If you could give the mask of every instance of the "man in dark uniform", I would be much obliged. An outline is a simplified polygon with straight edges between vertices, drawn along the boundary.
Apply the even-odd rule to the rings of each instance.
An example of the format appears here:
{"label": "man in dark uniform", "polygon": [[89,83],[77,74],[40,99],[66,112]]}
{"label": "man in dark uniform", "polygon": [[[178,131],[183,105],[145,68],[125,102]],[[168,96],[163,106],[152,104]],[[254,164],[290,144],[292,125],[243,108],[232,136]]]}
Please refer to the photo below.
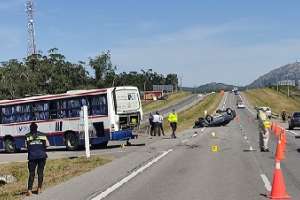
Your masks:
{"label": "man in dark uniform", "polygon": [[47,155],[46,151],[46,147],[50,145],[45,134],[38,132],[38,128],[37,124],[33,122],[33,123],[30,124],[30,131],[29,133],[25,135],[26,139],[26,144],[28,151],[28,172],[29,170],[28,187],[27,196],[33,195],[32,194],[32,189],[35,175],[35,171],[37,167],[38,180],[38,184],[37,193],[40,193],[41,191],[43,181],[44,173],[44,168],[46,163]]}

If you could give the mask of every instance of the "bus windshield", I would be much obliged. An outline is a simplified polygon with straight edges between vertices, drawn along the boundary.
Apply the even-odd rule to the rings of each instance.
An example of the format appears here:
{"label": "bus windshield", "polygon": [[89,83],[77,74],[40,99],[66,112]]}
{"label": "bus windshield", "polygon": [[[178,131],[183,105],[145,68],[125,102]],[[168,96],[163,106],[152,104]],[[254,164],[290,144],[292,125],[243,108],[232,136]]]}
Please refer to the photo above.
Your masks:
{"label": "bus windshield", "polygon": [[136,112],[139,108],[140,110],[140,104],[138,92],[136,89],[117,89],[115,93],[117,108],[117,114]]}

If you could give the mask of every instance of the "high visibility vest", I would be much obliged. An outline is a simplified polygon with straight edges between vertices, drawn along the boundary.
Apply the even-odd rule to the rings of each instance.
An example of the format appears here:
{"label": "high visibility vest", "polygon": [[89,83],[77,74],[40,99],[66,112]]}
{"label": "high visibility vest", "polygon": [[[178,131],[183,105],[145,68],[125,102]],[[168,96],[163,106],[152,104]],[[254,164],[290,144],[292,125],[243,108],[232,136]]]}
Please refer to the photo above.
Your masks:
{"label": "high visibility vest", "polygon": [[264,122],[263,120],[263,124],[265,128],[271,128],[271,122],[269,120],[265,120]]}
{"label": "high visibility vest", "polygon": [[40,133],[35,134],[29,133],[25,135],[28,152],[28,160],[33,160],[47,158],[46,149],[46,142],[47,138],[44,134]]}
{"label": "high visibility vest", "polygon": [[175,123],[173,122],[177,123],[178,122],[178,118],[176,113],[170,113],[168,116],[168,121],[171,123]]}

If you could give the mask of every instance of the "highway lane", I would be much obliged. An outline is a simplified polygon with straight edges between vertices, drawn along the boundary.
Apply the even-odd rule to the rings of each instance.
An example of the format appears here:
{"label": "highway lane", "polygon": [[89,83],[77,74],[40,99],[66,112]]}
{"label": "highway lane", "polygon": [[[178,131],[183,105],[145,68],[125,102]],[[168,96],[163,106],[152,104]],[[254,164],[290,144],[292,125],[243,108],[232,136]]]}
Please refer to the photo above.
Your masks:
{"label": "highway lane", "polygon": [[[265,199],[271,189],[272,177],[274,166],[275,137],[272,137],[270,142],[271,152],[259,152],[259,143],[258,126],[254,116],[247,109],[242,110],[237,110],[238,118],[225,127],[209,128],[206,130],[206,134],[202,134],[190,140],[184,144],[174,148],[172,153],[155,166],[110,195],[107,199],[196,199],[230,200],[235,199],[252,200]],[[297,169],[299,165],[299,154],[291,143],[296,141],[292,138],[289,138],[288,157],[282,164],[283,172],[286,179],[287,190],[294,199],[300,199],[300,173]],[[229,94],[225,107],[229,106],[234,107],[236,100],[236,96]],[[211,145],[218,145],[221,151],[214,153],[211,150]],[[211,136],[210,132],[216,132],[217,138]],[[251,146],[258,151],[248,151]]]}
{"label": "highway lane", "polygon": [[[178,112],[185,110],[192,106],[196,104],[200,101],[205,97],[205,95],[193,94],[186,98],[185,98],[181,101],[177,102],[177,103],[165,108],[160,109],[158,110],[164,117],[174,109]],[[142,124],[148,123],[149,113],[144,113]],[[156,110],[152,111],[155,112],[155,111]]]}
{"label": "highway lane", "polygon": [[[258,126],[254,115],[246,109],[237,110],[238,118],[226,126],[222,127],[188,130],[179,138],[175,140],[158,140],[145,147],[139,148],[125,156],[103,167],[97,169],[90,174],[75,178],[63,184],[50,189],[44,192],[38,199],[90,199],[96,200],[105,199],[177,199],[194,199],[231,200],[235,199],[252,200],[265,199],[271,188],[272,177],[274,166],[275,139],[272,135],[270,143],[271,152],[259,152],[259,143]],[[298,168],[299,164],[299,154],[293,137],[288,137],[287,159],[282,162],[282,168],[285,177],[288,193],[295,199],[300,199],[300,176]],[[225,102],[220,105],[225,107],[229,106],[234,107],[236,100],[236,96],[227,93],[224,98]],[[217,145],[220,152],[212,152],[212,145]],[[250,146],[258,151],[248,151]],[[213,131],[217,137],[211,136]]]}

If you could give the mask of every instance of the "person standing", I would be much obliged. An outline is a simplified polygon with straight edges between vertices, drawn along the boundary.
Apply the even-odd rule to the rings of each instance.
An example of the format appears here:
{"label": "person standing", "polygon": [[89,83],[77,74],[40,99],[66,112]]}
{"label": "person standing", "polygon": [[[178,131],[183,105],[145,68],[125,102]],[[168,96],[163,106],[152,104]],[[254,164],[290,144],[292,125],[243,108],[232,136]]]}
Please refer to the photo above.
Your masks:
{"label": "person standing", "polygon": [[154,136],[158,135],[159,137],[160,135],[160,117],[158,112],[156,112],[153,116],[153,120],[154,132]]}
{"label": "person standing", "polygon": [[43,184],[44,172],[44,168],[46,163],[47,155],[46,151],[46,147],[50,145],[45,134],[38,132],[38,128],[37,124],[33,122],[33,123],[30,124],[30,131],[29,133],[25,135],[26,139],[26,144],[28,151],[28,169],[29,173],[28,184],[27,196],[33,195],[32,194],[32,189],[35,175],[36,167],[37,169],[38,179],[38,183],[37,194],[41,192],[42,184]]}
{"label": "person standing", "polygon": [[271,124],[271,123],[266,113],[262,111],[259,111],[259,115],[258,113],[259,119],[259,123],[260,141],[260,147],[262,152],[269,152],[268,144],[270,133],[269,128],[270,130]]}
{"label": "person standing", "polygon": [[153,116],[151,112],[150,112],[149,116],[149,120],[150,132],[150,136],[153,136],[154,129]]}
{"label": "person standing", "polygon": [[176,138],[176,134],[175,134],[177,127],[178,119],[177,112],[176,114],[175,109],[171,110],[173,111],[168,115],[168,120],[170,124],[171,130],[172,128],[172,133],[171,138]]}
{"label": "person standing", "polygon": [[164,119],[162,115],[157,112],[157,113],[159,116],[159,127],[161,132],[163,136],[165,136],[163,126],[163,121]]}

